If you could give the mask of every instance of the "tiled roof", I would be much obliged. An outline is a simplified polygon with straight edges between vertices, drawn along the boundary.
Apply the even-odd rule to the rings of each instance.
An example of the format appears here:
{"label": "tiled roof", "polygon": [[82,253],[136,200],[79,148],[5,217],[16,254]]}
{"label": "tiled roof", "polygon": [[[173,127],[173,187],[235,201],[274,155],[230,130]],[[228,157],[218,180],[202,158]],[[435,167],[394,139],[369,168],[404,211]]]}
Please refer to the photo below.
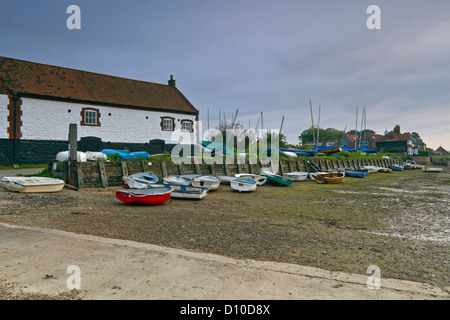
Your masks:
{"label": "tiled roof", "polygon": [[184,113],[197,114],[198,110],[193,106],[175,86],[154,83],[124,78],[43,64],[31,62],[10,58],[0,57],[0,93],[9,93],[9,89],[22,96],[67,100],[77,102],[116,106],[120,107],[141,108],[153,110],[170,111]]}

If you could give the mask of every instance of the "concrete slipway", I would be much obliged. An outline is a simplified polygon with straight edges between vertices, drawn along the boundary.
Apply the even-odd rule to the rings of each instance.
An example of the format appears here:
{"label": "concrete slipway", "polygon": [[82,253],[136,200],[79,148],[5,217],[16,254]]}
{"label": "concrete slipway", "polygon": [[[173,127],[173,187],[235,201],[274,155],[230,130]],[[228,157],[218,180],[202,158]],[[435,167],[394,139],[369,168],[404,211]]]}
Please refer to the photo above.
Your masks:
{"label": "concrete slipway", "polygon": [[221,256],[203,253],[197,253],[134,242],[89,236],[48,229],[18,227],[0,223],[0,269],[3,284],[13,285],[17,291],[54,295],[69,291],[66,280],[72,275],[66,272],[69,266],[75,265],[80,268],[81,286],[77,297],[88,300],[120,299],[191,300],[272,300],[349,299],[356,300],[393,299],[400,300],[448,299],[449,295],[446,291],[425,284],[381,278],[381,289],[368,289],[367,282],[369,275],[360,275],[334,272],[291,264],[245,260],[237,260]]}

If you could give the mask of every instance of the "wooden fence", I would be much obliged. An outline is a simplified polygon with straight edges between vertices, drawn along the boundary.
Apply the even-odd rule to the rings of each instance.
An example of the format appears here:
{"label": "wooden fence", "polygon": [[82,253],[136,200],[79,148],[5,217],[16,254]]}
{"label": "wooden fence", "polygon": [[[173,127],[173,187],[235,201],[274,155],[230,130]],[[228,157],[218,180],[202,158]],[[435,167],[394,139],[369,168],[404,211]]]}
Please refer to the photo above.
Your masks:
{"label": "wooden fence", "polygon": [[[118,186],[121,185],[122,177],[130,175],[135,173],[151,171],[161,178],[171,175],[190,174],[212,174],[233,176],[238,173],[247,173],[260,174],[263,166],[259,163],[250,165],[247,161],[245,164],[216,164],[183,164],[177,165],[167,161],[160,162],[131,160],[116,162],[82,162],[78,163],[76,172],[77,188],[84,188]],[[399,162],[398,160],[388,159],[381,159],[359,160],[352,159],[324,160],[317,158],[308,160],[315,165],[322,171],[326,171],[335,169],[354,168],[360,168],[367,165],[371,166],[388,167]],[[308,172],[312,171],[308,165],[307,160],[280,158],[278,174],[297,171]],[[62,179],[67,182],[69,173],[68,162],[58,162],[54,161],[49,163],[48,168],[49,172],[54,176]]]}

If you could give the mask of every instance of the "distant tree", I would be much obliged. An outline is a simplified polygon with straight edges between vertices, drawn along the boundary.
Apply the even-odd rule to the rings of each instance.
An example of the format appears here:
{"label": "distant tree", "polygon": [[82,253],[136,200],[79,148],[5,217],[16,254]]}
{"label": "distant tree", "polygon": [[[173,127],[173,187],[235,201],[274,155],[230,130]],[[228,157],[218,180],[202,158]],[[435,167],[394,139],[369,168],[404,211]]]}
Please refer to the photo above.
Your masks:
{"label": "distant tree", "polygon": [[[321,141],[334,140],[339,140],[345,133],[344,131],[333,128],[329,128],[325,129],[320,129],[319,136],[319,140]],[[318,131],[316,127],[314,130],[314,136],[313,133],[313,129],[312,127],[308,129],[303,131],[299,137],[300,140],[301,138],[302,143],[315,141],[316,140]]]}

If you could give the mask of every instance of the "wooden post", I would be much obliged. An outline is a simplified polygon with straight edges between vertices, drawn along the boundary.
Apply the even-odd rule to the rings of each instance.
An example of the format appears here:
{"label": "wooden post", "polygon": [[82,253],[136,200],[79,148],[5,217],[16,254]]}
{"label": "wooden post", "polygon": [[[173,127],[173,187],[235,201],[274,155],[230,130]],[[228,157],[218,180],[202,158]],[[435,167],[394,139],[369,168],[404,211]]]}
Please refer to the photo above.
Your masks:
{"label": "wooden post", "polygon": [[76,183],[77,177],[77,125],[75,124],[70,124],[69,127],[69,164],[68,183],[73,186],[77,186],[77,181]]}
{"label": "wooden post", "polygon": [[107,174],[106,176],[105,162],[99,162],[99,168],[101,181],[104,188],[108,187]]}
{"label": "wooden post", "polygon": [[127,163],[126,161],[121,161],[122,175],[126,177],[128,176],[128,172]]}

